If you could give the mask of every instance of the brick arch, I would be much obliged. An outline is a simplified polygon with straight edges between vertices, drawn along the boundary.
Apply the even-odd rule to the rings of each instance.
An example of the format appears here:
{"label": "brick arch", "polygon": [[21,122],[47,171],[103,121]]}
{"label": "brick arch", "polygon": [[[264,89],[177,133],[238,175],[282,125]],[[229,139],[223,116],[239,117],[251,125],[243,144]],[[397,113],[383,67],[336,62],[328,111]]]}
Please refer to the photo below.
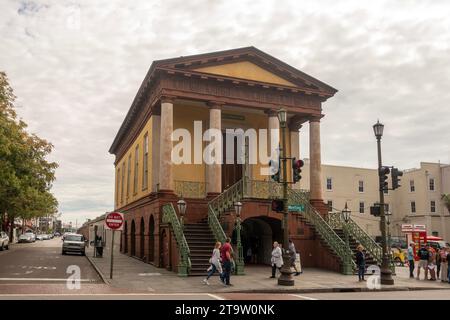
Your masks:
{"label": "brick arch", "polygon": [[148,227],[149,244],[148,249],[148,259],[149,263],[154,262],[154,258],[155,234],[155,220],[153,215],[150,215]]}
{"label": "brick arch", "polygon": [[130,240],[130,254],[131,256],[135,256],[136,254],[136,228],[134,218],[131,222]]}
{"label": "brick arch", "polygon": [[140,222],[140,228],[139,232],[140,234],[140,238],[139,257],[142,259],[144,259],[145,255],[145,222],[143,217],[141,217]]}

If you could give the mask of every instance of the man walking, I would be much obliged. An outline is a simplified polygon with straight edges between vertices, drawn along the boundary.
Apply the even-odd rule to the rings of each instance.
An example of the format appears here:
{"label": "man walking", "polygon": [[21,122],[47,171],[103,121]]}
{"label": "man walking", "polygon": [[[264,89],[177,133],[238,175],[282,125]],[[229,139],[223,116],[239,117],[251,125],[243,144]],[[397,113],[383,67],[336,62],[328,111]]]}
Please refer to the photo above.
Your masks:
{"label": "man walking", "polygon": [[221,248],[221,258],[223,265],[223,272],[220,276],[220,280],[225,284],[223,285],[233,286],[230,283],[231,265],[232,261],[231,250],[232,250],[230,242],[231,242],[231,240],[228,236],[225,243]]}
{"label": "man walking", "polygon": [[415,267],[414,258],[414,249],[413,249],[415,245],[414,242],[411,242],[409,248],[408,246],[408,251],[407,256],[409,264],[410,278],[414,278],[414,271]]}
{"label": "man walking", "polygon": [[292,267],[296,270],[295,275],[296,276],[300,275],[299,269],[298,271],[295,261],[296,263],[296,257],[297,253],[296,252],[295,245],[292,240],[293,239],[289,239],[289,251],[291,255],[290,260],[291,267]]}
{"label": "man walking", "polygon": [[430,254],[428,248],[428,246],[422,245],[418,252],[419,259],[420,259],[418,264],[417,279],[420,280],[420,269],[423,268],[425,273],[425,280],[429,279],[428,278],[428,262]]}

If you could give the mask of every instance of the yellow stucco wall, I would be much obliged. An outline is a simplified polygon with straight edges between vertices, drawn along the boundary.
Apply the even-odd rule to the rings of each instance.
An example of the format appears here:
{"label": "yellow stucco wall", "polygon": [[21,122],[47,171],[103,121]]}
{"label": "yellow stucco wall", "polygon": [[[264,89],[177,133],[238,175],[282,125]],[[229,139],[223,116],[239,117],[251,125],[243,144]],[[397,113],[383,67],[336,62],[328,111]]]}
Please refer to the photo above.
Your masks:
{"label": "yellow stucco wall", "polygon": [[215,66],[206,67],[195,69],[195,71],[239,78],[270,83],[296,87],[296,85],[248,61],[239,62],[226,64]]}

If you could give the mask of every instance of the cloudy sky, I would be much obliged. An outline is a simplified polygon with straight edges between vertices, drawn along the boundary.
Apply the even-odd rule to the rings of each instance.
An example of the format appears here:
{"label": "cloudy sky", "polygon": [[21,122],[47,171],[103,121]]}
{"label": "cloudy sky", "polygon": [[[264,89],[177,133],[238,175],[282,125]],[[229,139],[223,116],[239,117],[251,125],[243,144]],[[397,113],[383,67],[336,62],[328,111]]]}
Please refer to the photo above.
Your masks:
{"label": "cloudy sky", "polygon": [[[207,1],[89,0],[20,1],[2,0],[0,4],[0,69],[6,72],[18,98],[17,105],[19,114],[29,125],[29,130],[50,141],[56,146],[51,158],[59,163],[54,191],[60,203],[63,220],[81,223],[88,217],[94,217],[112,209],[114,183],[113,156],[108,154],[108,150],[140,84],[153,60],[252,45],[337,88],[339,92],[324,105],[325,118],[322,123],[322,158],[324,163],[368,167],[376,167],[376,147],[371,125],[379,118],[385,125],[383,147],[385,163],[403,168],[418,167],[421,160],[450,163],[450,18],[450,1],[410,1],[406,0],[390,1],[252,1],[211,0]],[[308,157],[306,133],[301,139],[302,156]]]}

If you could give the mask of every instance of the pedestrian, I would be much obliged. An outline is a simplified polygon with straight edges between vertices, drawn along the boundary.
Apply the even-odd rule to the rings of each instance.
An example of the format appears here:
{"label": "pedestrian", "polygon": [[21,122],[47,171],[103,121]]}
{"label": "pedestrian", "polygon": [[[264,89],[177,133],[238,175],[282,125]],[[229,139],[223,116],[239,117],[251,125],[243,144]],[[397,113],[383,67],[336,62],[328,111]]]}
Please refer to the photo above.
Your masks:
{"label": "pedestrian", "polygon": [[440,276],[441,262],[441,257],[440,252],[442,248],[441,249],[437,248],[436,249],[436,270],[437,268],[436,275],[436,276],[438,280]]}
{"label": "pedestrian", "polygon": [[220,250],[222,263],[223,271],[221,275],[220,274],[220,279],[224,285],[231,286],[233,285],[230,283],[231,267],[232,259],[231,250],[232,250],[230,242],[232,240],[228,237],[223,245]]}
{"label": "pedestrian", "polygon": [[419,258],[419,261],[417,271],[417,279],[420,280],[420,269],[423,268],[424,270],[425,276],[425,280],[427,280],[428,276],[428,266],[429,252],[427,246],[426,246],[423,244],[421,248],[419,250],[417,254]]}
{"label": "pedestrian", "polygon": [[275,278],[276,273],[276,269],[280,270],[283,264],[282,255],[282,251],[278,243],[278,242],[275,241],[273,244],[273,247],[271,259],[272,271],[272,276],[269,278]]}
{"label": "pedestrian", "polygon": [[408,248],[407,256],[409,265],[410,277],[410,278],[414,278],[414,270],[415,266],[414,257],[414,249],[415,243],[413,242],[411,242],[409,247]]}
{"label": "pedestrian", "polygon": [[204,284],[209,285],[208,279],[217,271],[219,272],[219,275],[221,275],[223,271],[222,272],[222,268],[220,258],[220,250],[221,244],[220,242],[216,242],[215,247],[213,250],[212,255],[209,261],[210,265],[210,266],[207,271],[208,271],[207,276],[203,281]]}
{"label": "pedestrian", "polygon": [[295,245],[292,240],[293,239],[289,239],[289,251],[291,255],[290,257],[290,261],[291,267],[293,267],[295,270],[296,271],[294,275],[296,276],[300,275],[300,271],[298,269],[296,265],[296,260],[297,254],[296,250]]}
{"label": "pedestrian", "polygon": [[363,247],[362,245],[358,245],[356,255],[356,264],[358,268],[358,278],[360,282],[363,281],[365,281],[364,277],[365,271],[365,255],[363,251]]}
{"label": "pedestrian", "polygon": [[446,247],[442,247],[444,248],[441,248],[440,253],[441,260],[440,277],[441,281],[444,282],[448,281],[448,268],[447,255],[447,251],[448,251]]}
{"label": "pedestrian", "polygon": [[246,259],[247,263],[250,263],[252,258],[252,251],[251,246],[249,246],[246,252]]}
{"label": "pedestrian", "polygon": [[450,248],[447,248],[447,254],[446,258],[447,262],[447,276],[448,282],[450,285]]}
{"label": "pedestrian", "polygon": [[432,247],[429,246],[428,249],[430,254],[429,256],[428,267],[430,274],[430,281],[436,281],[436,250]]}

